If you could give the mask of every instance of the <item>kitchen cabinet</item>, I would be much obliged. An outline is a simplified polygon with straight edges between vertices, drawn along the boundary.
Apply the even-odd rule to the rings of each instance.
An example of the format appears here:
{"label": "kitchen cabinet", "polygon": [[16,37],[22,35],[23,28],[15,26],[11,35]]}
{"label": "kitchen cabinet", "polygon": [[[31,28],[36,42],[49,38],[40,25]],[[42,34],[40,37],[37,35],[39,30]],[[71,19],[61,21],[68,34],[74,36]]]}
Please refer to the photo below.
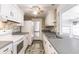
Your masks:
{"label": "kitchen cabinet", "polygon": [[45,21],[45,26],[55,26],[55,21],[56,23],[55,16],[55,12],[53,8],[52,10],[48,11],[48,15],[47,13]]}
{"label": "kitchen cabinet", "polygon": [[44,49],[46,54],[57,54],[56,50],[54,48],[50,43],[44,34],[43,35],[43,41]]}
{"label": "kitchen cabinet", "polygon": [[23,26],[24,22],[23,24],[24,18],[24,14],[22,10],[16,5],[11,5],[15,7],[10,8],[12,9],[10,13],[13,13],[13,15],[11,15],[11,18],[14,20],[16,20],[14,21],[19,23],[16,25],[20,26]]}
{"label": "kitchen cabinet", "polygon": [[28,33],[28,41],[30,46],[33,40],[33,22],[31,21],[24,21],[24,27],[23,25],[21,29],[23,33],[24,32]]}
{"label": "kitchen cabinet", "polygon": [[17,19],[19,20],[19,24],[18,22],[17,26],[24,26],[24,15],[23,11],[19,8],[16,10],[18,10],[17,15]]}
{"label": "kitchen cabinet", "polygon": [[17,9],[15,5],[10,5],[9,19],[12,21],[19,22],[19,20],[17,18]]}
{"label": "kitchen cabinet", "polygon": [[9,16],[10,20],[17,22],[18,22],[17,26],[23,26],[24,22],[23,24],[24,18],[24,14],[22,10],[16,5],[11,5],[10,8],[11,6],[10,17]]}
{"label": "kitchen cabinet", "polygon": [[24,45],[25,49],[28,47],[29,43],[28,34],[25,34],[24,39]]}
{"label": "kitchen cabinet", "polygon": [[10,44],[6,46],[1,49],[0,50],[0,54],[12,54],[13,52],[12,48],[12,44]]}
{"label": "kitchen cabinet", "polygon": [[9,19],[9,15],[10,7],[9,9],[10,5],[9,4],[5,5],[7,4],[1,4],[0,7],[0,17],[2,21],[7,21],[8,17]]}
{"label": "kitchen cabinet", "polygon": [[7,21],[8,20],[12,21],[17,22],[17,26],[23,26],[24,22],[24,13],[23,12],[17,5],[13,4],[1,4],[0,7],[0,17],[2,20],[3,21]]}

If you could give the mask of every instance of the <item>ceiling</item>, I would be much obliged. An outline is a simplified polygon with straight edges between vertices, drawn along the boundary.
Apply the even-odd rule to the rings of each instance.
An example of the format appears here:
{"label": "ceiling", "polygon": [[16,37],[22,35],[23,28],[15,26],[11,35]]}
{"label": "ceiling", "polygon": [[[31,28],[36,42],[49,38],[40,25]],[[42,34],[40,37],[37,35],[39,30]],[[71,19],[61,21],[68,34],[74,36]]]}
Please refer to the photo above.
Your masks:
{"label": "ceiling", "polygon": [[[39,17],[44,17],[50,9],[53,9],[57,6],[54,4],[19,4],[19,6],[24,12],[26,16]],[[36,6],[40,8],[41,11],[42,12],[37,15],[34,15],[33,12],[33,6]]]}
{"label": "ceiling", "polygon": [[75,6],[77,4],[62,4],[62,8],[61,6],[62,10],[61,8],[61,13],[63,13]]}

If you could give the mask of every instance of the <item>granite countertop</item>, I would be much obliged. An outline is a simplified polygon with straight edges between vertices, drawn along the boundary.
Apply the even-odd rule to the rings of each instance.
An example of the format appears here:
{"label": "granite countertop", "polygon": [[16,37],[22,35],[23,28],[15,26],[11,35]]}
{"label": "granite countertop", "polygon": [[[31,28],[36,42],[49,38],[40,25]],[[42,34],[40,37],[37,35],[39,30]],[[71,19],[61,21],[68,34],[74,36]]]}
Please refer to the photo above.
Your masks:
{"label": "granite countertop", "polygon": [[0,41],[0,49],[4,48],[6,45],[7,47],[7,45],[12,43],[12,41]]}
{"label": "granite countertop", "polygon": [[29,34],[29,32],[13,32],[12,35],[24,35]]}
{"label": "granite countertop", "polygon": [[48,39],[48,40],[58,53],[59,54],[79,54],[79,39],[76,39],[72,38],[72,39],[68,37],[64,37],[60,38],[56,37],[57,36],[52,33],[47,32],[43,32],[46,36]]}

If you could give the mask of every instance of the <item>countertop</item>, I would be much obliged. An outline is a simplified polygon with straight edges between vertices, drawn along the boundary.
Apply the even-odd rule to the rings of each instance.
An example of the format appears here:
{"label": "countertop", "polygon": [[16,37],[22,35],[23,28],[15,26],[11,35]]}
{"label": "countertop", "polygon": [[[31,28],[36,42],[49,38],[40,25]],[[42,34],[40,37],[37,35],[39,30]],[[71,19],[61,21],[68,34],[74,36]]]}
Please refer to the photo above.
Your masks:
{"label": "countertop", "polygon": [[12,35],[24,35],[29,34],[29,32],[13,32]]}
{"label": "countertop", "polygon": [[20,33],[21,32],[16,32],[15,34],[14,32],[12,36],[11,34],[5,35],[0,35],[0,49],[13,42],[15,42],[24,37],[25,34],[29,34],[25,32],[24,34],[24,32]]}
{"label": "countertop", "polygon": [[6,46],[8,46],[6,45],[13,43],[10,41],[0,41],[0,49]]}
{"label": "countertop", "polygon": [[12,34],[2,35],[0,37],[0,41],[10,41],[15,42],[22,38],[29,33],[27,32],[16,32]]}
{"label": "countertop", "polygon": [[2,35],[4,36],[0,36],[0,41],[10,41],[15,42],[19,40],[25,36],[26,35]]}
{"label": "countertop", "polygon": [[58,54],[79,54],[79,39],[70,38],[68,37],[64,37],[60,38],[56,37],[56,35],[52,33],[48,32],[43,32],[47,38],[48,40],[55,49],[56,50]]}

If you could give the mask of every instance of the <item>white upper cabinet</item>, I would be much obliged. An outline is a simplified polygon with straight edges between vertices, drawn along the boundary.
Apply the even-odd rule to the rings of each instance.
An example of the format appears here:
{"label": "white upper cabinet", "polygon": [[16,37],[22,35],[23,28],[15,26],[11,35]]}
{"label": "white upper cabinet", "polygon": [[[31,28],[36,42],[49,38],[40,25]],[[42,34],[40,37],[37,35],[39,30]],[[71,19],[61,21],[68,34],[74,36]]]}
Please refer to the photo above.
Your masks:
{"label": "white upper cabinet", "polygon": [[19,20],[17,18],[17,10],[15,6],[16,5],[10,5],[9,9],[10,7],[9,16],[9,20],[17,22],[19,22]]}
{"label": "white upper cabinet", "polygon": [[7,20],[9,16],[9,11],[10,11],[8,3],[7,5],[5,4],[1,4],[0,7],[0,17],[3,21],[7,21]]}
{"label": "white upper cabinet", "polygon": [[18,22],[17,26],[18,25],[19,26],[23,26],[24,14],[20,8],[16,5],[11,5],[10,18],[12,21]]}
{"label": "white upper cabinet", "polygon": [[18,7],[17,8],[17,19],[19,20],[19,24],[16,25],[20,26],[24,26],[24,14],[22,10]]}
{"label": "white upper cabinet", "polygon": [[24,14],[22,10],[16,5],[12,4],[1,4],[0,7],[0,18],[2,18],[3,22],[5,19],[5,21],[9,20],[12,21],[17,22],[18,27],[19,26],[23,26],[24,22],[23,24],[24,20]]}
{"label": "white upper cabinet", "polygon": [[55,24],[55,20],[56,22],[55,17],[55,12],[53,8],[52,10],[48,11],[48,13],[45,20],[45,25],[48,26],[54,26]]}

